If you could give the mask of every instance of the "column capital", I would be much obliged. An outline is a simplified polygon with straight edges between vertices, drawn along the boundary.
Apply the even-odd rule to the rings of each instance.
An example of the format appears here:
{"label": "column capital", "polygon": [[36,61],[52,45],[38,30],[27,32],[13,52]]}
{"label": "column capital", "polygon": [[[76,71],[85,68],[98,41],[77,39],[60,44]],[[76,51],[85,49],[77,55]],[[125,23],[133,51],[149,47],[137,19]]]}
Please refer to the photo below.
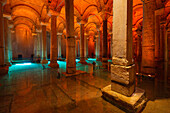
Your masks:
{"label": "column capital", "polygon": [[78,24],[86,24],[88,21],[88,19],[84,19],[81,17],[77,17],[77,19],[76,19]]}
{"label": "column capital", "polygon": [[163,8],[155,10],[155,16],[159,15],[163,15],[165,12],[165,8]]}
{"label": "column capital", "polygon": [[57,33],[57,36],[59,36],[63,35],[63,33]]}
{"label": "column capital", "polygon": [[37,36],[37,33],[36,32],[32,32],[32,36]]}
{"label": "column capital", "polygon": [[44,24],[44,26],[48,26],[49,23],[45,22],[44,22],[39,23],[43,26]]}
{"label": "column capital", "polygon": [[1,2],[3,6],[7,3],[7,0],[0,0],[0,4]]}
{"label": "column capital", "polygon": [[9,29],[10,28],[13,28],[15,26],[12,24],[8,24]]}
{"label": "column capital", "polygon": [[55,11],[50,9],[47,14],[48,15],[51,17],[51,16],[55,16],[58,17],[59,16],[59,12]]}
{"label": "column capital", "polygon": [[12,19],[10,14],[3,14],[3,17],[9,19],[7,20],[11,20]]}
{"label": "column capital", "polygon": [[38,33],[41,33],[42,31],[42,29],[36,29],[37,34]]}

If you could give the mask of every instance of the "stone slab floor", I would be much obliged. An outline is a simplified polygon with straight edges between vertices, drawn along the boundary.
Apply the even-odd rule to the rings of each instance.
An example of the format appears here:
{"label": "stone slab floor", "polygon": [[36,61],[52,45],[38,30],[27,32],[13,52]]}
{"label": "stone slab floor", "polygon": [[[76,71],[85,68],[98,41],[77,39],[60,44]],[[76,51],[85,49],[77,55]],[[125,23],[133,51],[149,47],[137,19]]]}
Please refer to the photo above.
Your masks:
{"label": "stone slab floor", "polygon": [[[100,69],[97,67],[93,74],[93,69],[92,65],[85,65],[77,64],[77,70],[82,70],[87,72],[76,76],[68,77],[67,78],[61,73],[65,71],[65,62],[59,62],[60,68],[58,69],[53,69],[48,67],[47,64],[44,69],[41,64],[33,64],[29,63],[21,64],[15,64],[10,67],[10,71],[8,75],[2,76],[0,78],[0,113],[124,113],[124,111],[120,109],[106,101],[102,97],[101,88],[102,88],[110,84],[110,72],[107,70]],[[136,79],[136,84],[137,86],[146,90],[146,94],[149,100],[146,107],[143,111],[143,113],[170,113],[170,83],[167,79],[165,84],[160,78],[153,78],[138,76]],[[99,61],[96,65],[102,65]],[[94,61],[89,61],[90,64]]]}

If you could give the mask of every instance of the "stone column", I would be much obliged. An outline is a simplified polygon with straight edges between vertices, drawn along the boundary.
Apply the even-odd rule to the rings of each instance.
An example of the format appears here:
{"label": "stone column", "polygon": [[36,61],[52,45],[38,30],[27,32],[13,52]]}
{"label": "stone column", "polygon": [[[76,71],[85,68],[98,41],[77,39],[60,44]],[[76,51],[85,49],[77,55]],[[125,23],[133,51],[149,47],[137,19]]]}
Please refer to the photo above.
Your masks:
{"label": "stone column", "polygon": [[159,9],[154,11],[155,19],[155,59],[156,61],[160,61],[161,59],[160,60],[162,50],[161,52],[160,48],[162,48],[159,46],[163,45],[159,43],[163,40],[159,39],[161,38],[160,35],[161,34],[160,31],[161,33],[160,28],[160,23],[161,15],[164,15],[165,13],[165,9],[163,8]]}
{"label": "stone column", "polygon": [[80,61],[78,63],[84,64],[88,64],[87,63],[85,59],[85,54],[83,53],[85,53],[84,49],[85,51],[84,46],[84,24],[81,23],[80,26]]}
{"label": "stone column", "polygon": [[58,34],[57,36],[58,40],[58,59],[62,59],[61,52],[62,52],[61,49],[61,45],[62,43],[61,42],[62,34]]}
{"label": "stone column", "polygon": [[99,61],[100,61],[100,30],[98,30],[98,36],[96,41],[97,49],[96,54],[97,52],[96,56],[96,60]]}
{"label": "stone column", "polygon": [[84,49],[85,53],[85,58],[88,59],[88,36],[90,35],[86,34],[85,37],[85,51]]}
{"label": "stone column", "polygon": [[5,65],[7,66],[11,66],[10,59],[9,46],[9,40],[10,42],[9,37],[9,33],[8,29],[9,31],[8,24],[8,20],[10,17],[10,15],[3,15],[4,17],[4,32],[5,46]]}
{"label": "stone column", "polygon": [[58,41],[57,37],[56,33],[57,35],[56,25],[57,21],[56,23],[57,20],[56,15],[51,15],[51,35],[50,50],[50,62],[49,66],[53,68],[59,68],[59,64],[57,63],[58,53]]}
{"label": "stone column", "polygon": [[3,26],[3,3],[0,2],[0,67],[4,66],[5,62],[4,57],[4,39]]}
{"label": "stone column", "polygon": [[147,74],[154,74],[155,72],[155,23],[154,18],[155,18],[154,14],[155,8],[156,7],[155,0],[150,0],[146,1],[143,1],[143,15],[144,13],[143,19],[142,42],[142,69],[142,73]]}
{"label": "stone column", "polygon": [[[127,1],[121,0],[119,3],[119,0],[116,0],[114,5],[115,6],[114,10],[114,14],[113,21],[114,21],[113,28],[113,44],[112,49],[113,55],[112,57],[113,65],[111,65],[111,88],[112,90],[124,95],[129,96],[131,96],[133,93],[135,89],[135,71],[134,73],[135,66],[133,60],[133,52],[132,45],[133,41],[132,36],[132,0],[124,0]],[[118,14],[120,18],[117,18]],[[125,5],[123,8],[122,5]]]}
{"label": "stone column", "polygon": [[158,61],[160,60],[160,16],[156,15],[158,16],[155,16],[155,60]]}
{"label": "stone column", "polygon": [[67,58],[66,65],[66,72],[67,74],[71,74],[76,73],[76,68],[75,53],[75,43],[74,28],[74,9],[73,0],[65,0],[65,6],[66,22],[66,32],[67,40],[66,44],[67,42],[66,47],[66,60]]}
{"label": "stone column", "polygon": [[33,62],[36,62],[37,56],[37,44],[38,40],[37,33],[34,32],[36,31],[32,32],[32,36],[34,41],[34,57]]}
{"label": "stone column", "polygon": [[160,61],[164,61],[164,22],[162,23],[160,23],[160,58],[159,59]]}
{"label": "stone column", "polygon": [[41,31],[40,29],[38,33],[37,31],[37,44],[36,49],[37,47],[37,53],[36,54],[37,58],[36,61],[41,61],[41,56],[40,58],[41,54],[40,56],[41,52],[40,48],[41,38]]}
{"label": "stone column", "polygon": [[168,50],[168,42],[167,31],[165,23],[163,27],[165,28],[163,28],[164,30],[163,29],[164,33],[164,61],[167,62],[168,62],[168,55],[169,57]]}
{"label": "stone column", "polygon": [[47,56],[47,42],[46,29],[46,25],[48,24],[42,23],[41,22],[42,26],[42,59],[41,63],[43,64],[47,64],[48,63]]}
{"label": "stone column", "polygon": [[113,43],[113,42],[112,38],[113,40],[113,33],[111,33],[111,59],[113,55],[112,47]]}
{"label": "stone column", "polygon": [[136,33],[137,31],[137,61],[140,62],[141,62],[142,52],[142,47],[141,49],[142,46],[141,41],[142,43],[141,34],[142,36],[142,31],[141,31],[137,29]]}
{"label": "stone column", "polygon": [[107,39],[107,19],[103,20],[103,46],[102,50],[103,48],[102,55],[102,64],[103,68],[107,68],[108,66],[108,57],[107,50],[108,52],[108,47],[107,42],[108,44]]}
{"label": "stone column", "polygon": [[133,59],[133,52],[132,45],[133,41],[132,36],[132,6],[133,0],[114,0],[113,5],[113,33],[113,42],[112,49],[113,55],[112,60],[113,64],[111,66],[111,87],[110,85],[102,89],[103,97],[107,100],[114,103],[115,104],[122,107],[127,110],[131,112],[137,111],[144,103],[142,103],[146,101],[143,101],[144,95],[144,91],[140,89],[136,88],[136,91],[135,88],[135,67],[132,57]]}
{"label": "stone column", "polygon": [[85,60],[87,60],[87,48],[86,45],[87,47],[86,42],[87,40],[86,33],[84,35],[84,52]]}
{"label": "stone column", "polygon": [[12,36],[12,32],[15,32],[11,29],[13,29],[13,24],[9,24],[8,27],[9,30],[8,31],[9,36],[8,34],[9,38],[9,45],[8,43],[9,47],[9,53],[10,55],[9,54],[10,57],[9,59],[11,63],[12,61],[12,40],[11,42],[12,38],[11,40]]}

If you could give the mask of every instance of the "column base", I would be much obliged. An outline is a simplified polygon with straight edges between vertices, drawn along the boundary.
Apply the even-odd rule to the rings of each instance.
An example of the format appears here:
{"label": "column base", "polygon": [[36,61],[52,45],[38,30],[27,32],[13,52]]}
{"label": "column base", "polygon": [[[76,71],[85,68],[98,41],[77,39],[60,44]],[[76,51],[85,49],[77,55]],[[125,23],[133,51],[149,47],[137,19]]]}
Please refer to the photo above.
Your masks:
{"label": "column base", "polygon": [[4,66],[6,67],[0,67],[0,76],[3,75],[4,75],[8,74],[9,66]]}
{"label": "column base", "polygon": [[96,61],[102,61],[102,58],[96,58]]}
{"label": "column base", "polygon": [[67,67],[66,70],[66,74],[72,74],[76,73],[76,67]]}
{"label": "column base", "polygon": [[8,66],[12,66],[10,62],[6,62],[5,65]]}
{"label": "column base", "polygon": [[78,63],[84,64],[88,64],[85,60],[83,61],[79,61]]}
{"label": "column base", "polygon": [[87,64],[86,59],[85,61],[85,57],[81,57],[79,62],[77,63],[86,64]]}
{"label": "column base", "polygon": [[48,60],[43,60],[42,59],[41,64],[47,64],[48,62]]}
{"label": "column base", "polygon": [[108,67],[108,58],[102,58],[102,67],[105,69],[109,68]]}
{"label": "column base", "polygon": [[145,91],[141,89],[136,87],[135,91],[132,95],[132,96],[129,97],[116,92],[111,90],[111,85],[110,85],[106,86],[106,87],[102,89],[102,95],[103,93],[102,97],[106,100],[115,105],[121,109],[127,112],[138,112],[142,111],[145,107],[147,102],[147,100],[145,96]]}
{"label": "column base", "polygon": [[56,62],[54,63],[50,63],[48,66],[52,68],[59,68],[59,64]]}

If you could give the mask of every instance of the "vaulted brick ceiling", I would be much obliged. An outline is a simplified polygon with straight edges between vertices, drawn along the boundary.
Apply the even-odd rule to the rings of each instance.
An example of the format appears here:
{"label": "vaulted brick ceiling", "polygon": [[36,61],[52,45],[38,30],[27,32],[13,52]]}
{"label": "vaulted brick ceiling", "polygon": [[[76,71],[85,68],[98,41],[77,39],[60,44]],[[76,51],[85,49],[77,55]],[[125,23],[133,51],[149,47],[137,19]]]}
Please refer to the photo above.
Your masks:
{"label": "vaulted brick ceiling", "polygon": [[[50,9],[55,11],[59,13],[60,14],[57,19],[57,24],[58,32],[63,32],[64,29],[65,31],[65,5],[64,0],[7,0],[7,4],[4,7],[4,13],[7,13],[12,15],[12,19],[15,27],[19,26],[26,27],[29,29],[33,30],[39,26],[41,21],[46,22],[51,22],[50,17],[48,14],[48,12]],[[85,24],[86,32],[93,32],[93,34],[96,34],[97,30],[93,30],[97,27],[101,25],[102,27],[102,23],[103,19],[108,19],[108,32],[112,31],[112,19],[113,9],[112,11],[113,4],[113,0],[74,0],[74,12],[75,18],[74,23],[75,21],[75,34],[78,35],[80,31],[79,27],[79,23],[84,20]],[[133,18],[133,24],[134,26],[140,24],[142,24],[141,23],[143,19],[143,12],[142,8],[143,8],[141,0],[133,0],[133,6],[134,11]],[[165,13],[164,18],[168,19],[168,23],[170,19],[170,1],[168,0],[156,0],[156,7],[159,8],[165,7]],[[48,27],[48,30],[50,30],[50,23]]]}

